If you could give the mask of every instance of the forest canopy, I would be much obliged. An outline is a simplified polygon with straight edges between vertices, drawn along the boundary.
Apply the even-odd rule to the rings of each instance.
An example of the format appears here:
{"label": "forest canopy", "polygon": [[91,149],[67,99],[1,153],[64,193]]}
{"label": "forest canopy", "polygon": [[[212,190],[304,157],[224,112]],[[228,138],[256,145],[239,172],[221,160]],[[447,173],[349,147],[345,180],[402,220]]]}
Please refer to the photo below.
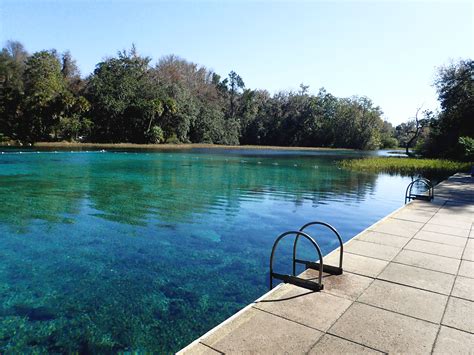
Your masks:
{"label": "forest canopy", "polygon": [[434,113],[425,109],[418,118],[395,127],[382,119],[382,110],[367,97],[361,96],[338,98],[322,88],[315,94],[310,93],[307,86],[301,84],[298,91],[283,91],[272,94],[265,90],[255,90],[246,87],[244,78],[232,70],[225,78],[205,67],[172,55],[162,57],[154,65],[151,58],[139,55],[134,46],[98,63],[90,75],[82,77],[70,52],[60,53],[55,50],[44,50],[29,54],[21,43],[10,40],[0,52],[0,142],[10,140],[22,142],[55,141],[72,141],[102,143],[207,143],[233,145],[239,144],[367,149],[415,146],[419,153],[429,156],[471,159],[474,153],[473,110],[473,60],[464,60],[439,69],[435,84],[441,105],[441,112]]}
{"label": "forest canopy", "polygon": [[161,58],[155,65],[151,65],[151,58],[140,56],[134,46],[129,50],[118,52],[116,56],[98,63],[92,75],[82,78],[75,61],[69,52],[59,53],[55,50],[45,50],[29,54],[20,42],[9,41],[0,53],[0,134],[3,138],[25,142],[50,141],[80,141],[110,143],[128,142],[133,143],[198,143],[338,147],[362,149],[373,149],[396,143],[390,140],[391,125],[382,121],[382,110],[366,97],[338,98],[322,89],[315,95],[309,94],[307,86],[301,85],[299,92],[278,92],[272,96],[268,91],[247,89],[243,78],[233,71],[225,78],[205,67],[172,55]]}

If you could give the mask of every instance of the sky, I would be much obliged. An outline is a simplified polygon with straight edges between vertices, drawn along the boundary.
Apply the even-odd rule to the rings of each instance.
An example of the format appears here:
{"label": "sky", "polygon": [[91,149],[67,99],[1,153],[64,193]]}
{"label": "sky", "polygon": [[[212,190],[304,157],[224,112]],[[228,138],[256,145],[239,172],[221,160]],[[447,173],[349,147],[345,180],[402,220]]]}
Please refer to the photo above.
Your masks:
{"label": "sky", "polygon": [[44,49],[70,50],[84,77],[92,73],[97,62],[135,44],[139,53],[151,57],[154,65],[162,55],[174,54],[213,70],[224,77],[233,69],[243,78],[247,88],[266,89],[272,93],[282,90],[298,90],[300,83],[308,85],[311,93],[317,93],[321,86],[337,97],[366,96],[384,111],[384,118],[395,125],[413,117],[418,107],[434,110],[438,108],[436,91],[433,85],[438,68],[461,59],[474,58],[474,5],[469,1],[339,1],[223,0],[219,1],[75,0],[42,1],[0,0],[0,41],[3,46],[7,40],[21,41],[30,53]]}

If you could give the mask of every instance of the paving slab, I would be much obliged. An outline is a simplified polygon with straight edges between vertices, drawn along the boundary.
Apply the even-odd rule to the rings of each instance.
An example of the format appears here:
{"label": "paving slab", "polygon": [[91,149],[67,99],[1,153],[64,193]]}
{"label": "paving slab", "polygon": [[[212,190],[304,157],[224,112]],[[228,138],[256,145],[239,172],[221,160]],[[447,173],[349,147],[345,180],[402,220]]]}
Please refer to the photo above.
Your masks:
{"label": "paving slab", "polygon": [[[356,300],[374,279],[367,277],[351,273],[344,271],[343,275],[331,275],[327,274],[323,275],[324,292],[352,300]],[[306,279],[316,280],[318,276],[318,271],[309,269],[299,276]]]}
{"label": "paving slab", "polygon": [[452,217],[448,218],[442,215],[436,215],[430,219],[427,224],[434,225],[441,225],[455,228],[464,229],[470,229],[472,224],[472,222],[468,222],[462,219],[457,219]]}
{"label": "paving slab", "polygon": [[448,235],[434,232],[426,231],[419,231],[414,237],[414,239],[418,239],[428,241],[444,244],[460,247],[464,248],[467,241],[465,237],[461,237]]}
{"label": "paving slab", "polygon": [[375,243],[362,241],[358,240],[353,240],[347,244],[344,249],[345,253],[350,253],[369,257],[388,261],[392,260],[398,253],[401,249],[401,248],[384,245]]}
{"label": "paving slab", "polygon": [[276,291],[264,300],[255,303],[254,307],[270,313],[299,323],[321,331],[326,331],[352,303],[350,300],[327,293],[321,292],[309,292],[305,289],[291,285],[287,285],[290,287]]}
{"label": "paving slab", "polygon": [[456,259],[445,257],[404,249],[394,258],[393,262],[409,265],[432,270],[451,274],[456,275],[461,261]]}
{"label": "paving slab", "polygon": [[471,203],[459,202],[461,201],[448,200],[442,207],[442,209],[448,209],[454,211],[463,211],[470,212],[474,214],[474,206],[471,201]]}
{"label": "paving slab", "polygon": [[460,276],[458,276],[455,281],[454,286],[452,292],[452,296],[453,296],[466,299],[472,301],[474,301],[474,279]]}
{"label": "paving slab", "polygon": [[439,199],[435,198],[434,200],[430,201],[414,200],[408,204],[407,204],[403,207],[408,210],[423,210],[436,212],[446,204],[446,200]]}
{"label": "paving slab", "polygon": [[369,228],[369,230],[405,237],[410,238],[414,236],[423,226],[423,223],[393,219],[394,218],[388,218],[377,224]]}
{"label": "paving slab", "polygon": [[435,340],[438,329],[438,325],[367,305],[355,302],[334,325],[329,331],[330,333],[361,344],[390,353],[400,353],[413,354],[430,353]]}
{"label": "paving slab", "polygon": [[471,211],[455,210],[447,209],[443,209],[442,207],[436,214],[437,218],[443,217],[451,221],[461,222],[472,223],[474,219],[473,217],[474,215]]}
{"label": "paving slab", "polygon": [[402,237],[384,233],[380,233],[372,231],[366,231],[358,236],[354,239],[358,240],[375,243],[394,247],[401,248],[407,244],[410,238]]}
{"label": "paving slab", "polygon": [[403,209],[391,216],[391,218],[417,222],[425,223],[428,221],[435,215],[436,211],[411,210],[405,209]]}
{"label": "paving slab", "polygon": [[215,349],[224,353],[270,354],[283,353],[294,354],[308,352],[316,342],[323,334],[323,333],[316,330],[267,313],[256,309],[251,308],[217,331],[202,339],[203,343],[210,346]]}
{"label": "paving slab", "polygon": [[450,297],[448,301],[447,307],[445,313],[442,323],[444,325],[450,326],[467,332],[474,333],[474,317],[471,315],[474,315],[474,302],[469,301],[461,299],[454,297]]}
{"label": "paving slab", "polygon": [[[388,261],[384,261],[379,259],[376,259],[349,253],[344,253],[344,261],[343,268],[349,272],[358,274],[360,275],[374,278],[377,277],[388,264]],[[328,257],[323,260],[329,264],[337,265],[339,258],[338,254],[333,253]]]}
{"label": "paving slab", "polygon": [[437,292],[443,294],[449,295],[454,282],[455,276],[448,274],[430,270],[422,269],[415,267],[394,263],[390,263],[378,277],[380,279],[430,291]]}
{"label": "paving slab", "polygon": [[465,260],[462,260],[459,268],[459,272],[458,275],[461,276],[465,277],[474,278],[474,262]]}
{"label": "paving slab", "polygon": [[428,231],[457,236],[464,237],[468,237],[470,232],[470,230],[469,229],[465,229],[452,227],[433,224],[427,224],[420,230],[424,231]]}
{"label": "paving slab", "polygon": [[413,239],[405,246],[405,249],[428,253],[431,254],[458,259],[461,259],[463,252],[464,247],[459,247],[450,245],[427,241],[423,240]]}
{"label": "paving slab", "polygon": [[326,354],[332,354],[336,355],[343,354],[383,354],[383,352],[378,351],[355,343],[329,334],[325,334],[311,350],[307,353],[311,355]]}
{"label": "paving slab", "polygon": [[440,323],[448,300],[448,296],[397,284],[379,280],[375,280],[363,293],[357,301],[409,316],[436,323]]}
{"label": "paving slab", "polygon": [[438,335],[434,348],[433,354],[441,355],[446,354],[474,354],[474,334],[472,334],[454,329],[448,327],[442,326]]}

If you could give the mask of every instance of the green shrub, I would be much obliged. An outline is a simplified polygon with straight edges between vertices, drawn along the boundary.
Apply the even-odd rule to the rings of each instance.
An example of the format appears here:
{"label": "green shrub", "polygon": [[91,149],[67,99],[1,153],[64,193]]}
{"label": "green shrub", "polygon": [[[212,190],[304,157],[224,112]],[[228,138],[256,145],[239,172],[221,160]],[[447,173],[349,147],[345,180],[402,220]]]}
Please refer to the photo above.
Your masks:
{"label": "green shrub", "polygon": [[474,160],[474,139],[470,137],[464,136],[466,137],[460,137],[458,142],[460,146],[462,154],[463,154],[463,158],[469,161],[470,160]]}
{"label": "green shrub", "polygon": [[152,143],[157,143],[155,144],[162,143],[164,140],[164,133],[161,127],[156,125],[152,127],[149,134],[149,141]]}
{"label": "green shrub", "polygon": [[382,149],[386,149],[397,148],[398,146],[398,141],[396,138],[385,135],[382,135],[381,139],[380,148]]}
{"label": "green shrub", "polygon": [[6,136],[1,133],[0,134],[0,143],[6,142],[10,141],[10,138]]}
{"label": "green shrub", "polygon": [[436,173],[452,173],[469,171],[472,164],[468,162],[464,162],[436,159],[403,158],[391,157],[370,157],[372,158],[352,159],[342,160],[339,164],[343,168],[360,171],[411,174]]}
{"label": "green shrub", "polygon": [[181,143],[176,134],[172,134],[166,141],[166,143],[171,144],[179,144]]}

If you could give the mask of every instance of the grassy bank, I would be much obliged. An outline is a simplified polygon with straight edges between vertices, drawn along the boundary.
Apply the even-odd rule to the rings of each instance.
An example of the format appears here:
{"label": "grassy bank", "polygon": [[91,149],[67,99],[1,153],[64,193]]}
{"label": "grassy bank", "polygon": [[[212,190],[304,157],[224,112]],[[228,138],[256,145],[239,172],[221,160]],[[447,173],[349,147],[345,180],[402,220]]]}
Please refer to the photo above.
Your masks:
{"label": "grassy bank", "polygon": [[[304,147],[273,146],[253,145],[236,145],[232,146],[228,145],[204,144],[143,144],[121,143],[80,143],[58,142],[36,142],[33,146],[29,147],[66,149],[73,148],[111,149],[139,149],[162,150],[176,150],[183,149],[183,150],[196,148],[215,149],[249,149],[262,150],[260,149],[269,150],[304,150],[308,151],[327,150],[350,150],[352,149],[338,148]],[[0,146],[21,147],[14,144],[6,144],[0,144]]]}
{"label": "grassy bank", "polygon": [[439,173],[447,173],[451,174],[457,172],[469,172],[473,163],[446,160],[434,159],[404,158],[390,157],[372,157],[370,158],[344,160],[339,163],[341,167],[352,170],[372,172],[382,172],[408,174]]}

